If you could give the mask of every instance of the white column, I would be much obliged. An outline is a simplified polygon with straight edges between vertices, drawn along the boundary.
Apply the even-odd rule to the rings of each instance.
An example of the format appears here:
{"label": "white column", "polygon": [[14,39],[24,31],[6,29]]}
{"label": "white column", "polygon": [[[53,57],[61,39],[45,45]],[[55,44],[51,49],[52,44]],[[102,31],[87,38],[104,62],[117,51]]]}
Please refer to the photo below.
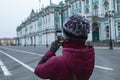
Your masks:
{"label": "white column", "polygon": [[90,34],[89,32],[88,37],[87,41],[92,41],[92,22],[90,22]]}
{"label": "white column", "polygon": [[89,0],[90,9],[90,13],[92,13],[92,0]]}
{"label": "white column", "polygon": [[85,16],[85,11],[84,0],[82,0],[82,4],[81,2],[82,6],[82,15]]}
{"label": "white column", "polygon": [[[89,32],[88,37],[87,41],[92,41],[92,17],[89,18],[90,24],[90,34]],[[90,10],[90,16],[92,16],[92,0],[89,0]]]}
{"label": "white column", "polygon": [[111,39],[114,39],[115,41],[115,31],[114,18],[113,17],[109,18],[111,19],[111,27],[110,25],[111,29]]}
{"label": "white column", "polygon": [[[115,41],[115,28],[114,21],[114,17],[113,17],[110,18],[111,22],[110,21],[111,25],[110,23],[111,30],[111,39],[114,39]],[[113,11],[114,9],[113,3],[114,5],[113,0],[110,0],[110,6],[109,4],[110,11]],[[114,16],[114,12],[112,13],[113,12],[109,12]]]}
{"label": "white column", "polygon": [[70,12],[71,9],[69,5],[68,10],[68,16],[70,16],[71,12],[70,14],[71,10]]}
{"label": "white column", "polygon": [[117,13],[117,1],[116,0],[114,1],[115,5],[114,3],[115,6],[115,9],[114,9]]}
{"label": "white column", "polygon": [[109,5],[110,3],[109,8],[111,10],[115,9],[113,7],[114,2],[113,4],[113,0],[110,0]]}
{"label": "white column", "polygon": [[62,28],[61,20],[62,22],[61,16],[61,12],[59,12],[59,17],[60,21],[59,21],[61,28]]}
{"label": "white column", "polygon": [[99,0],[99,6],[98,9],[99,7],[98,11],[99,9],[98,14],[100,17],[103,11],[102,8],[102,0]]}
{"label": "white column", "polygon": [[71,7],[70,3],[67,3],[68,9],[68,16],[70,16],[70,9],[71,11],[70,7],[71,9],[70,5]]}

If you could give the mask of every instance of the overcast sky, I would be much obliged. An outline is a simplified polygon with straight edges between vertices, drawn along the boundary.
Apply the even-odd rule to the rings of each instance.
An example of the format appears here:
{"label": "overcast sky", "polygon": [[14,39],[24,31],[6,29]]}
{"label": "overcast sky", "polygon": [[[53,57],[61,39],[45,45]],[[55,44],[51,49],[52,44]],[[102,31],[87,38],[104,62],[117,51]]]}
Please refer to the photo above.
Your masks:
{"label": "overcast sky", "polygon": [[[0,38],[4,38],[8,37],[11,38],[16,37],[16,31],[17,25],[18,27],[21,23],[21,22],[25,20],[25,18],[27,18],[30,14],[32,9],[36,10],[35,11],[39,10],[40,6],[41,8],[40,4],[43,4],[44,6],[44,7],[48,5],[49,5],[49,0],[41,0],[41,3],[39,3],[39,0],[0,0]],[[58,2],[63,1],[61,0],[52,0],[52,2],[58,4]]]}

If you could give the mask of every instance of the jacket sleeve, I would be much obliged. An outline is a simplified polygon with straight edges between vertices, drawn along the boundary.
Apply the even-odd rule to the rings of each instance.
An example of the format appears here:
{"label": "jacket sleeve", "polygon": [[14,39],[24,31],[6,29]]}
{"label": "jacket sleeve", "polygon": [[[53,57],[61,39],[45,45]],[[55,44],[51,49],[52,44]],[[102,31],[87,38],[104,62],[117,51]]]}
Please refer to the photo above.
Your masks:
{"label": "jacket sleeve", "polygon": [[39,62],[39,64],[41,64],[45,62],[50,58],[54,56],[56,56],[54,52],[53,54],[53,52],[49,50],[49,52],[48,50]]}
{"label": "jacket sleeve", "polygon": [[56,69],[56,65],[55,54],[50,51],[48,51],[44,56],[50,57],[49,58],[46,62],[42,63],[41,64],[41,59],[40,61],[35,69],[34,73],[39,77],[46,79],[50,79],[54,78],[54,77],[56,73],[55,71],[56,71],[55,67]]}

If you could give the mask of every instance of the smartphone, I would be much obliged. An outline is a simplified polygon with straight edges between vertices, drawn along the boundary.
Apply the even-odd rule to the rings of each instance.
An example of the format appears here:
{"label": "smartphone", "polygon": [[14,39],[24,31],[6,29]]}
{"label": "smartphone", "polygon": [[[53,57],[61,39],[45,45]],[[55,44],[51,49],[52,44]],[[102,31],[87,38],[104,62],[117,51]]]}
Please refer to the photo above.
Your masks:
{"label": "smartphone", "polygon": [[60,31],[58,32],[56,32],[56,40],[57,40],[61,43],[63,43],[64,39],[63,41],[62,32]]}

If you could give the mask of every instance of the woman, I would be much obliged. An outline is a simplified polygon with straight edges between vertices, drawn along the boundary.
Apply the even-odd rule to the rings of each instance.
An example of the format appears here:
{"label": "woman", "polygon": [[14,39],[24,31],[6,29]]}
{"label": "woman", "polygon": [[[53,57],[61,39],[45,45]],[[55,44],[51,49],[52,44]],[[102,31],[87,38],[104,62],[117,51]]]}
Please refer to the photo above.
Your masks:
{"label": "woman", "polygon": [[35,69],[35,74],[42,78],[46,79],[55,80],[89,80],[89,79],[92,74],[94,67],[94,49],[91,45],[90,47],[86,46],[85,45],[86,39],[87,41],[87,36],[89,32],[90,24],[88,20],[84,17],[79,14],[75,14],[71,16],[65,21],[62,34],[63,34],[62,36],[64,40],[62,44],[63,48],[62,52],[62,56],[56,56],[55,53],[58,49],[60,45],[58,40],[57,42],[57,40],[52,43],[50,48],[45,54],[41,60],[39,62],[36,68]]}

